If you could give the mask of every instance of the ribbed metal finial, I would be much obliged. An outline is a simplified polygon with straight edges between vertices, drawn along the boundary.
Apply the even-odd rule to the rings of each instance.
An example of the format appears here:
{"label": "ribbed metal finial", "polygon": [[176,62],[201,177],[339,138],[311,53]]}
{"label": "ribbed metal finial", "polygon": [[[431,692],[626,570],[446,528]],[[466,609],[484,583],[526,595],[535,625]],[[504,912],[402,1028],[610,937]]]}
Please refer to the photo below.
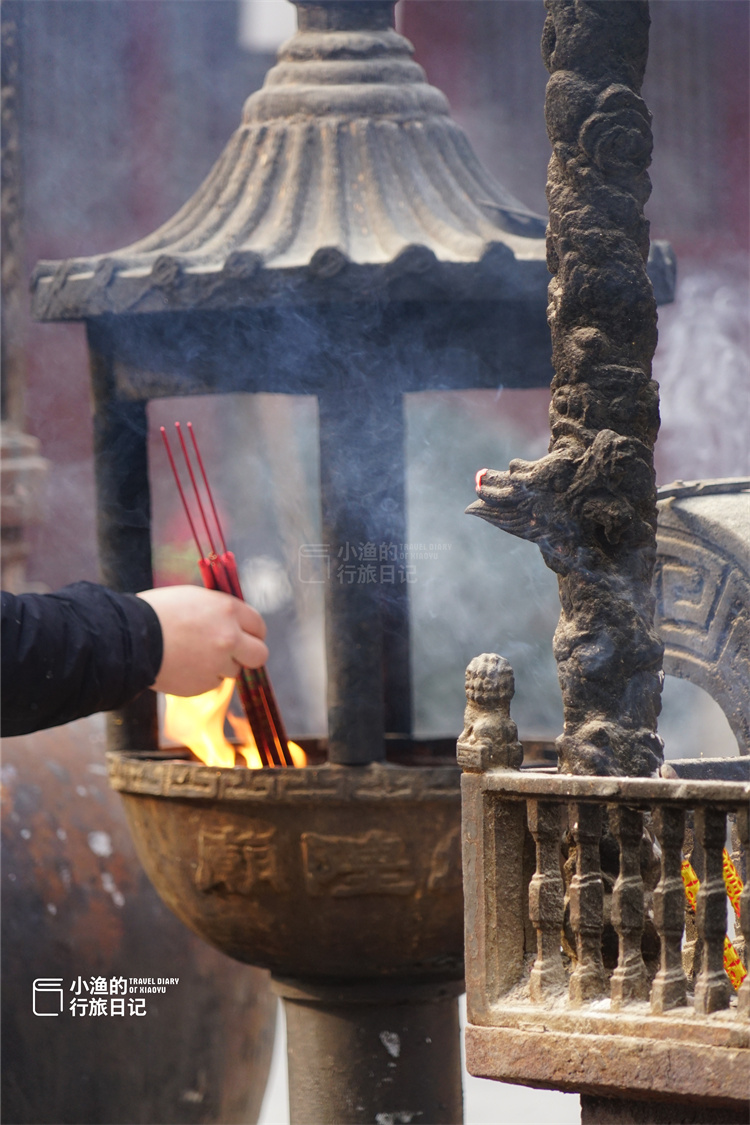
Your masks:
{"label": "ribbed metal finial", "polygon": [[[399,124],[412,120],[425,122],[435,116],[450,120],[450,108],[444,95],[427,81],[423,69],[413,60],[413,46],[393,29],[390,20],[375,18],[377,9],[391,8],[390,4],[329,3],[319,19],[302,20],[303,15],[310,16],[322,6],[300,5],[300,29],[279,50],[277,64],[268,72],[262,89],[248,98],[243,116],[243,123],[261,125],[287,118],[291,129],[299,128],[305,118],[348,119],[349,124],[387,118]],[[360,15],[355,19],[360,7],[373,10],[374,14],[369,20]],[[355,14],[333,10],[356,8]],[[311,122],[314,128],[323,128],[321,122]]]}
{"label": "ribbed metal finial", "polygon": [[382,30],[393,26],[393,15],[395,0],[293,0],[298,10],[298,26],[300,31],[346,31],[363,29],[372,30]]}

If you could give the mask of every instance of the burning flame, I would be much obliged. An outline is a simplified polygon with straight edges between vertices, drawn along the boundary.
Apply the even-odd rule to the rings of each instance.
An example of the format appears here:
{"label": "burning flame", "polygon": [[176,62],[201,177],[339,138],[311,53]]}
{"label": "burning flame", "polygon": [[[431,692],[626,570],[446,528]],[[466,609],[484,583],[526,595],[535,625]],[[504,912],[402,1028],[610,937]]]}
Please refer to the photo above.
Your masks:
{"label": "burning flame", "polygon": [[[164,727],[166,736],[187,747],[206,765],[227,768],[235,767],[236,753],[243,755],[247,767],[253,769],[262,768],[262,762],[247,718],[226,713],[235,687],[235,680],[226,678],[218,688],[194,697],[165,696],[166,705]],[[305,752],[291,740],[288,744],[295,767],[304,767],[307,763]],[[239,746],[229,742],[224,734],[224,722],[227,717],[239,741]]]}

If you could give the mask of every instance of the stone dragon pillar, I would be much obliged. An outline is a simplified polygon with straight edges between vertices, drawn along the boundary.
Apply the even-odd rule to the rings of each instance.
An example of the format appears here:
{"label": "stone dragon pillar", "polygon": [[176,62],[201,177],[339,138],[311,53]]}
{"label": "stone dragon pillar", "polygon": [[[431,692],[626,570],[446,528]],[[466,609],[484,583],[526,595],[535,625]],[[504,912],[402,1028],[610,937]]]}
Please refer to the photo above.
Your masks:
{"label": "stone dragon pillar", "polygon": [[655,730],[660,709],[662,645],[653,625],[654,605],[651,583],[655,558],[656,498],[653,449],[659,425],[658,388],[651,378],[651,363],[656,343],[656,307],[645,264],[649,248],[649,225],[642,212],[650,193],[649,167],[652,145],[649,111],[640,95],[648,51],[649,14],[647,0],[546,0],[547,16],[541,47],[550,76],[544,109],[552,149],[547,188],[550,213],[547,242],[550,273],[548,308],[555,371],[550,412],[552,438],[548,454],[536,462],[512,461],[508,471],[483,470],[477,477],[478,500],[467,509],[503,530],[538,543],[546,564],[558,574],[562,614],[553,640],[564,704],[564,730],[557,743],[561,771],[578,774],[652,775],[662,760],[662,743]]}

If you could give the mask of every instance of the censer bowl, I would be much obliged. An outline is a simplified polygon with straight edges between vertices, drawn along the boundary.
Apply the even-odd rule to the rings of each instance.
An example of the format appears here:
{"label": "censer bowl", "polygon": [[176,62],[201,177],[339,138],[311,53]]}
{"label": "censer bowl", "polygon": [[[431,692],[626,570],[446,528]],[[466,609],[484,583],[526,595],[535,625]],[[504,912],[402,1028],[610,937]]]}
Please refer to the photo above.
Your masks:
{"label": "censer bowl", "polygon": [[108,754],[110,782],[122,795],[131,832],[143,867],[165,903],[190,929],[234,959],[271,970],[275,977],[342,982],[373,977],[432,981],[459,980],[463,977],[463,905],[460,853],[460,772],[454,764],[407,766],[379,763],[362,766],[321,765],[298,769],[219,769],[180,759],[171,751],[156,756],[129,752]]}

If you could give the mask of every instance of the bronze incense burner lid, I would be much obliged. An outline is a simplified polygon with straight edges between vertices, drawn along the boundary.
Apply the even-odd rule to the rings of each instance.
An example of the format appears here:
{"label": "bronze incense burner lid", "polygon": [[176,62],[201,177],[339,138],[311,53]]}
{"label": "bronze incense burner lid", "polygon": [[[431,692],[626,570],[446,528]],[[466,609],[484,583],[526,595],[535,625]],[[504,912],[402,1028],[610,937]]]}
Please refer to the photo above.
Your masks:
{"label": "bronze incense burner lid", "polygon": [[170,221],[135,243],[105,255],[38,263],[33,283],[35,316],[47,320],[194,309],[214,310],[268,305],[390,297],[407,278],[410,299],[455,299],[457,294],[482,299],[539,298],[546,288],[545,219],[532,213],[495,180],[479,162],[464,131],[452,119],[446,97],[427,81],[408,40],[394,31],[391,4],[299,5],[300,29],[280,50],[277,64],[268,72],[263,88],[246,100],[241,123],[201,187]]}
{"label": "bronze incense burner lid", "polygon": [[215,769],[172,757],[116,753],[108,754],[110,783],[121,793],[140,860],[162,899],[189,928],[235,959],[270,969],[276,976],[310,980],[403,979],[431,981],[460,980],[463,974],[463,907],[460,859],[459,769],[451,765],[412,768],[380,763],[359,767],[325,766],[291,770]]}

